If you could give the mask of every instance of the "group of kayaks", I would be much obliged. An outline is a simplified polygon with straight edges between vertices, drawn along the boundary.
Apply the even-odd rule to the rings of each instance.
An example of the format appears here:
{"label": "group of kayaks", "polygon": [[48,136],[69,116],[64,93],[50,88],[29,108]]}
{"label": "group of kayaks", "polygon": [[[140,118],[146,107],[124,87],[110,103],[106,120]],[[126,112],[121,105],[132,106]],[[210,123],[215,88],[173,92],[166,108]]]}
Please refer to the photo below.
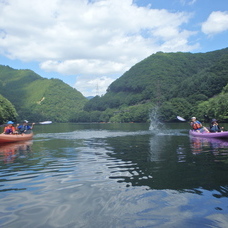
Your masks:
{"label": "group of kayaks", "polygon": [[[0,143],[9,143],[23,141],[31,140],[33,138],[33,134],[32,132],[28,134],[0,134]],[[197,137],[214,138],[227,138],[228,140],[228,131],[218,132],[213,133],[203,132],[198,132],[194,130],[190,130],[189,133],[192,136]]]}
{"label": "group of kayaks", "polygon": [[[0,134],[0,143],[7,143],[23,141],[31,140],[33,138],[33,134],[32,132],[28,134]],[[204,132],[203,133],[197,132],[193,130],[190,130],[189,133],[192,136],[197,137],[214,138],[228,138],[228,131],[212,133]]]}

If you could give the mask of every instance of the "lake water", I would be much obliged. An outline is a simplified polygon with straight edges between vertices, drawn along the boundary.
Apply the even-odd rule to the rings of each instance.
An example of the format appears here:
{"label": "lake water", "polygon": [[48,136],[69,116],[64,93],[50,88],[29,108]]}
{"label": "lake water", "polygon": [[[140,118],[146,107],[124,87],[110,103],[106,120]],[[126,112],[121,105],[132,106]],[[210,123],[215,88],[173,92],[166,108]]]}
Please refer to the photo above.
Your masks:
{"label": "lake water", "polygon": [[159,127],[147,124],[64,124],[36,125],[34,129],[35,136],[33,140],[28,142],[11,144],[0,146],[0,227],[19,228],[52,228],[57,227],[72,228],[76,227],[95,228],[108,228],[165,227],[224,227],[228,227],[228,141],[198,138],[190,138],[188,134],[189,127],[188,123],[168,124]]}

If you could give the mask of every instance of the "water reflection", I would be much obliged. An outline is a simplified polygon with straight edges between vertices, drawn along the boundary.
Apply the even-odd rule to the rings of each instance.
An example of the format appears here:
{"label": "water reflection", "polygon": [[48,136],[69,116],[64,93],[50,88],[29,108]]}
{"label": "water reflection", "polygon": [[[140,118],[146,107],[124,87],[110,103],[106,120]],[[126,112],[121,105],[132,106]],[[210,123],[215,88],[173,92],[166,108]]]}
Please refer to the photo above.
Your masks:
{"label": "water reflection", "polygon": [[24,158],[28,156],[28,154],[32,152],[31,148],[32,142],[33,141],[24,141],[26,142],[12,143],[8,143],[1,145],[0,146],[0,161],[4,161],[4,163],[12,163],[18,158]]}
{"label": "water reflection", "polygon": [[225,160],[228,156],[228,141],[224,139],[207,138],[195,137],[190,137],[190,141],[192,150],[192,153],[196,155],[201,153],[210,152],[208,153],[212,152],[215,156],[221,155],[225,157],[224,158]]}
{"label": "water reflection", "polygon": [[[109,125],[99,125],[98,129],[73,129],[65,132],[43,133],[43,130],[34,137],[32,148],[33,152],[31,157],[29,150],[19,156],[18,148],[13,163],[2,165],[0,182],[1,200],[0,226],[5,227],[116,227],[193,227],[220,227],[221,222],[228,223],[227,217],[228,177],[224,174],[228,170],[227,157],[223,156],[222,162],[215,162],[215,157],[208,143],[200,146],[202,152],[194,153],[196,143],[192,142],[185,130],[172,129],[156,134],[143,128],[135,129],[139,125],[131,125],[131,129],[121,130],[106,129]],[[220,144],[217,148],[220,154],[226,154],[228,149]],[[4,162],[4,152],[1,157]]]}
{"label": "water reflection", "polygon": [[[218,197],[227,196],[228,192],[228,176],[224,176],[224,170],[228,170],[228,142],[216,140],[207,141],[203,139],[190,139],[191,143],[189,145],[189,137],[185,135],[160,135],[156,136],[150,136],[125,137],[117,140],[113,138],[107,140],[113,148],[114,152],[109,154],[111,156],[122,161],[121,165],[118,163],[109,167],[111,170],[112,175],[110,178],[115,179],[121,183],[126,183],[126,186],[146,186],[150,189],[166,189],[177,190],[183,192],[189,192],[198,194],[202,194],[202,188],[210,191],[215,190],[219,192],[213,196]],[[202,154],[207,156],[196,156],[196,152]]]}

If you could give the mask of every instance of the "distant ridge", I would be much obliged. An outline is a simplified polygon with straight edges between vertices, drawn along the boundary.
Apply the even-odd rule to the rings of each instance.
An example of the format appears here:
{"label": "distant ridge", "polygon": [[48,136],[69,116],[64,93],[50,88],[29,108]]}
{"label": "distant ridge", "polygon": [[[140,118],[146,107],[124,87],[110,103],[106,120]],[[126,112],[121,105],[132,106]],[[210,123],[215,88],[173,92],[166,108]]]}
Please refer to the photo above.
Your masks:
{"label": "distant ridge", "polygon": [[87,100],[80,92],[58,79],[47,79],[43,78],[37,74],[30,70],[16,70],[8,66],[0,65],[0,93],[12,103],[15,107],[19,115],[18,119],[29,119],[35,121],[44,121],[48,120],[60,122],[65,122],[69,121],[78,112],[82,110],[84,105],[87,101]]}
{"label": "distant ridge", "polygon": [[90,100],[95,97],[93,96],[89,96],[87,97],[86,98],[86,99]]}

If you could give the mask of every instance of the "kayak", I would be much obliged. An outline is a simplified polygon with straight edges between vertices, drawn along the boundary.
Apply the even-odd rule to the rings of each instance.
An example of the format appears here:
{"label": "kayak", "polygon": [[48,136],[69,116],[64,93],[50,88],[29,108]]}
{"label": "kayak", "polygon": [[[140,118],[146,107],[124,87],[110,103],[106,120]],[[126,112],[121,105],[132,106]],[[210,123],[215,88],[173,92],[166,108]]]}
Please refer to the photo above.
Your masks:
{"label": "kayak", "polygon": [[33,137],[33,133],[29,133],[31,134],[0,134],[0,143],[6,143],[15,142],[22,141],[31,140]]}
{"label": "kayak", "polygon": [[193,131],[195,130],[190,130],[189,133],[191,136],[198,137],[213,138],[227,138],[228,140],[228,131],[220,132],[213,133],[203,132],[204,133]]}

